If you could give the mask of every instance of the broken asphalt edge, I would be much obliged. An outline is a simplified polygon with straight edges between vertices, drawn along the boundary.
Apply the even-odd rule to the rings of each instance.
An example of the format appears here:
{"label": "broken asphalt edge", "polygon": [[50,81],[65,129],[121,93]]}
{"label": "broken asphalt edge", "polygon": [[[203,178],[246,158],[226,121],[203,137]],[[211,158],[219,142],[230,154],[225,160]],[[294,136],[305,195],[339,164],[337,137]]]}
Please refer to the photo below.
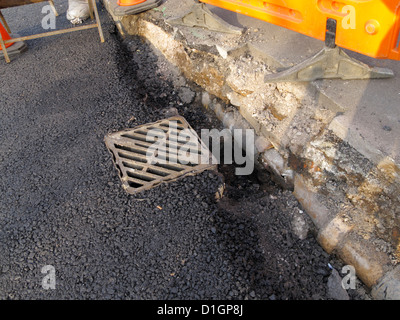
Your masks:
{"label": "broken asphalt edge", "polygon": [[[173,64],[178,67],[184,76],[203,88],[203,105],[212,110],[228,129],[251,126],[257,134],[256,144],[260,164],[274,174],[284,186],[290,188],[317,228],[318,232],[317,240],[326,252],[335,254],[347,264],[354,266],[357,275],[370,290],[373,298],[379,300],[400,300],[400,219],[395,208],[399,207],[400,170],[397,164],[386,158],[378,162],[368,159],[337,136],[332,130],[335,117],[344,111],[336,103],[321,92],[312,84],[252,84],[248,79],[256,76],[250,73],[243,83],[232,75],[236,71],[246,74],[247,70],[240,70],[239,58],[245,53],[258,61],[270,63],[274,67],[279,66],[273,58],[264,56],[254,48],[244,45],[235,50],[226,50],[219,46],[199,46],[187,40],[187,27],[173,27],[167,24],[160,10],[151,10],[140,14],[127,16],[117,16],[112,12],[116,0],[102,0],[122,36],[133,35],[144,37]],[[294,103],[295,112],[287,113],[287,106]],[[236,107],[225,109],[218,100]],[[264,110],[256,109],[253,105],[262,105]]]}

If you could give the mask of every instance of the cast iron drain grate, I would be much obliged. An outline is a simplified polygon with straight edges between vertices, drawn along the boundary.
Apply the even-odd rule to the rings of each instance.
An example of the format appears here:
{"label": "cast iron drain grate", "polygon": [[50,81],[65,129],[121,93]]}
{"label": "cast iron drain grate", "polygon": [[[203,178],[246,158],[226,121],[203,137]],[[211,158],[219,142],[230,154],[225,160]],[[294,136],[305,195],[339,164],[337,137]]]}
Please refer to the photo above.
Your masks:
{"label": "cast iron drain grate", "polygon": [[129,193],[133,194],[153,188],[161,183],[171,181],[187,175],[194,175],[206,170],[217,170],[217,161],[211,152],[183,117],[177,116],[110,134],[105,137],[105,144],[113,156],[113,162],[119,173],[123,188]]}

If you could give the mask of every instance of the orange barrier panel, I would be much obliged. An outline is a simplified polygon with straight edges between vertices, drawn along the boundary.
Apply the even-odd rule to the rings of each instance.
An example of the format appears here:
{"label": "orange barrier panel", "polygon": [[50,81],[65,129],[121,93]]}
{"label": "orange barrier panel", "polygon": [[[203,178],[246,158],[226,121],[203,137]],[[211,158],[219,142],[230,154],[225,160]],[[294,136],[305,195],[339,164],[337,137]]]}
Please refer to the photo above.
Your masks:
{"label": "orange barrier panel", "polygon": [[147,0],[118,0],[118,5],[121,6],[131,6],[139,4],[144,2]]}
{"label": "orange barrier panel", "polygon": [[336,45],[374,58],[400,60],[400,35],[400,1],[396,0],[310,0],[306,1],[292,0],[200,0],[201,2],[209,4],[259,19],[300,33],[324,41],[325,39],[327,19],[331,18],[337,20]]}

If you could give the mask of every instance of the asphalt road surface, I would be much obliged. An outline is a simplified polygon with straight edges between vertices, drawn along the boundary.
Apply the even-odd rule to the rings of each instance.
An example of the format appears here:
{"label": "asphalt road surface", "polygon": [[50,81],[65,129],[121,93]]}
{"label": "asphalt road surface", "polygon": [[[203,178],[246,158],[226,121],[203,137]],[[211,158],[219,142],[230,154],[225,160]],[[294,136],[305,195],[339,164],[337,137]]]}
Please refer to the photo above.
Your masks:
{"label": "asphalt road surface", "polygon": [[[168,64],[150,50],[147,44],[136,38],[122,42],[105,10],[99,6],[106,42],[101,44],[96,29],[28,41],[29,50],[8,64],[0,61],[0,299],[301,299],[330,299],[328,279],[331,273],[329,265],[340,269],[340,264],[320,248],[310,231],[304,240],[292,232],[293,217],[307,218],[289,191],[281,190],[268,181],[263,184],[255,177],[235,177],[231,166],[220,166],[227,186],[224,198],[217,203],[214,196],[222,182],[221,174],[206,172],[161,186],[134,196],[125,193],[104,143],[106,133],[162,119],[169,107],[176,108],[196,130],[217,125],[213,116],[202,111],[195,94],[182,79],[186,91],[178,91],[168,79]],[[3,10],[12,30],[21,35],[43,32],[41,25],[43,3]],[[66,1],[55,3],[61,15],[57,19],[57,29],[70,26],[65,17]],[[349,292],[351,298],[360,298],[359,291]]]}

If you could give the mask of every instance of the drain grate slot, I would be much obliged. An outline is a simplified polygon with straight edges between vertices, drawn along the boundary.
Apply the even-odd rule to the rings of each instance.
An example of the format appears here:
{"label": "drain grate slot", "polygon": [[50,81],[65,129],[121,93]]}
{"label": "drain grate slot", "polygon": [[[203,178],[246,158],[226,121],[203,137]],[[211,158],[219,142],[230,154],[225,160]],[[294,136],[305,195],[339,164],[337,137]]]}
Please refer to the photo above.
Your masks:
{"label": "drain grate slot", "polygon": [[138,183],[136,183],[132,181],[128,181],[127,184],[128,182],[129,187],[135,189],[143,187],[143,185]]}
{"label": "drain grate slot", "polygon": [[147,163],[147,158],[145,157],[141,157],[138,155],[132,155],[120,152],[118,152],[118,155],[119,157],[131,160],[138,161],[143,163]]}
{"label": "drain grate slot", "polygon": [[149,168],[148,167],[147,172],[151,173],[164,177],[168,176],[171,172],[167,173],[167,172],[152,168]]}
{"label": "drain grate slot", "polygon": [[112,154],[114,164],[117,169],[124,188],[128,193],[133,194],[156,186],[161,183],[175,180],[186,175],[193,175],[201,172],[205,170],[216,170],[216,161],[209,149],[205,146],[196,133],[189,125],[184,118],[179,116],[162,120],[157,122],[110,134],[105,137],[105,142],[108,149]]}
{"label": "drain grate slot", "polygon": [[138,153],[146,156],[146,148],[139,147],[135,148],[130,146],[126,146],[118,145],[116,143],[115,148],[116,148],[120,150],[127,151],[125,152],[130,152],[135,154]]}
{"label": "drain grate slot", "polygon": [[161,164],[159,163],[154,165],[157,167],[166,169],[176,172],[180,172],[184,170],[184,168],[178,167],[171,164]]}
{"label": "drain grate slot", "polygon": [[127,174],[129,177],[138,179],[149,182],[156,180],[158,178],[154,178],[150,177],[147,175],[140,174],[136,172],[137,171],[132,172],[129,170],[127,170]]}
{"label": "drain grate slot", "polygon": [[143,170],[144,167],[136,164],[137,163],[131,163],[124,161],[122,162],[125,167],[131,168],[137,170]]}
{"label": "drain grate slot", "polygon": [[[168,128],[170,127],[166,124],[160,124],[160,127],[167,128]],[[175,128],[181,130],[183,130],[186,129],[182,126],[176,126]]]}

